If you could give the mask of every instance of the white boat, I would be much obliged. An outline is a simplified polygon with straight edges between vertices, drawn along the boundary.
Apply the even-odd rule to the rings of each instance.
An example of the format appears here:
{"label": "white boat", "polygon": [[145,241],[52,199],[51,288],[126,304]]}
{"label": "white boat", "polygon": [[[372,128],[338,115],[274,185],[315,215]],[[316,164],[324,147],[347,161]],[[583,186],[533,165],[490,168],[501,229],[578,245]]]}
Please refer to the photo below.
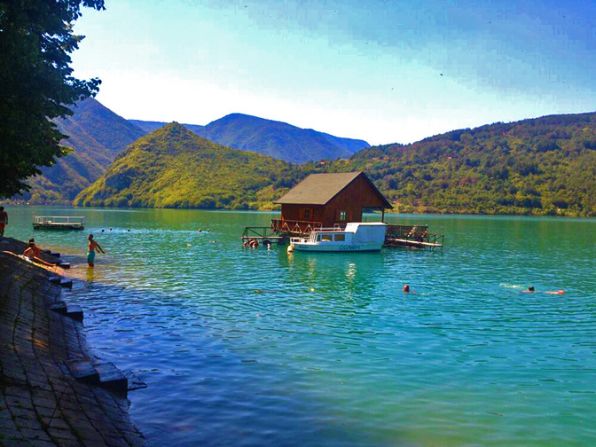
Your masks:
{"label": "white boat", "polygon": [[331,228],[323,228],[314,230],[306,237],[294,237],[290,239],[290,246],[289,250],[330,252],[363,251],[379,251],[384,244],[387,225],[381,222],[351,222],[346,225],[345,229]]}

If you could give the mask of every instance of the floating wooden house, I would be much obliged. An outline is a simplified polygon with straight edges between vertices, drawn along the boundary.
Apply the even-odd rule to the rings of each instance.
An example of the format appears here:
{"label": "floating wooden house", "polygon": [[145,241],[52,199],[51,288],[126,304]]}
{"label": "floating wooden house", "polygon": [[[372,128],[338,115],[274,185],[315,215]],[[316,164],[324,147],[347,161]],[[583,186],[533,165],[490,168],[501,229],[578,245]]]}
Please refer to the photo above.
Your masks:
{"label": "floating wooden house", "polygon": [[[311,174],[274,203],[281,204],[281,215],[279,219],[272,219],[271,227],[245,227],[242,237],[243,242],[260,241],[264,243],[282,243],[290,237],[303,237],[322,229],[344,229],[349,222],[362,222],[363,210],[381,210],[381,221],[384,221],[385,210],[393,208],[364,172],[350,172],[348,173],[333,173]],[[443,247],[443,236],[428,233],[428,227],[412,225],[387,225],[385,246],[404,246],[422,248]]]}
{"label": "floating wooden house", "polygon": [[272,229],[276,232],[294,235],[310,233],[313,229],[326,228],[344,228],[348,222],[361,222],[364,209],[381,210],[383,221],[385,209],[392,209],[391,205],[366,175],[362,172],[351,172],[347,173],[333,173],[311,174],[293,188],[286,194],[274,203],[281,204],[281,218],[272,220]]}

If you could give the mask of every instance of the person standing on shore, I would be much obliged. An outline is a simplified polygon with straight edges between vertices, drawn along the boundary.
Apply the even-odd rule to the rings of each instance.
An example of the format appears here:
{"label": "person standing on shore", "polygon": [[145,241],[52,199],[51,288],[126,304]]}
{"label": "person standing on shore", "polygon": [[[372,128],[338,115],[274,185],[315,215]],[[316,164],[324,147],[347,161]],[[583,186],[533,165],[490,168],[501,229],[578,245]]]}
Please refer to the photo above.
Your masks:
{"label": "person standing on shore", "polygon": [[102,248],[94,239],[92,234],[91,233],[88,237],[88,251],[87,258],[88,266],[92,268],[94,267],[94,262],[96,251],[95,253],[96,248],[99,252],[105,254],[105,252]]}
{"label": "person standing on shore", "polygon": [[0,206],[0,237],[4,237],[4,232],[5,228],[8,224],[8,215],[3,206]]}

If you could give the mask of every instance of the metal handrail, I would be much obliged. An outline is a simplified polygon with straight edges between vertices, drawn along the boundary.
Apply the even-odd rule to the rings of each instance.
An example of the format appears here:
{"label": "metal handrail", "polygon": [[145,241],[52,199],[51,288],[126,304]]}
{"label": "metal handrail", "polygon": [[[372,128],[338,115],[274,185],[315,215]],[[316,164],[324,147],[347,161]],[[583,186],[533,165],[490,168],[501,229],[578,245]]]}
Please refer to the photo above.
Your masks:
{"label": "metal handrail", "polygon": [[78,223],[82,224],[85,220],[85,216],[34,216],[34,222],[42,224],[49,223],[63,223],[67,224],[72,223]]}

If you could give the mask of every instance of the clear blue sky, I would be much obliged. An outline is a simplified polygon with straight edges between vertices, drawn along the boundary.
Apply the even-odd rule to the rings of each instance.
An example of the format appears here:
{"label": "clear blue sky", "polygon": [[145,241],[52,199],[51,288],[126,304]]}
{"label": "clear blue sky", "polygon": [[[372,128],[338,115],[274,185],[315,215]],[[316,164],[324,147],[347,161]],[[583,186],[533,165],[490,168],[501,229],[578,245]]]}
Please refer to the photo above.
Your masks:
{"label": "clear blue sky", "polygon": [[107,0],[106,12],[87,10],[74,31],[87,36],[72,59],[77,77],[99,76],[103,82],[98,100],[125,118],[206,124],[229,113],[242,112],[344,136],[362,138],[373,144],[413,141],[452,129],[559,113],[596,111],[596,1],[581,1],[282,1]]}

